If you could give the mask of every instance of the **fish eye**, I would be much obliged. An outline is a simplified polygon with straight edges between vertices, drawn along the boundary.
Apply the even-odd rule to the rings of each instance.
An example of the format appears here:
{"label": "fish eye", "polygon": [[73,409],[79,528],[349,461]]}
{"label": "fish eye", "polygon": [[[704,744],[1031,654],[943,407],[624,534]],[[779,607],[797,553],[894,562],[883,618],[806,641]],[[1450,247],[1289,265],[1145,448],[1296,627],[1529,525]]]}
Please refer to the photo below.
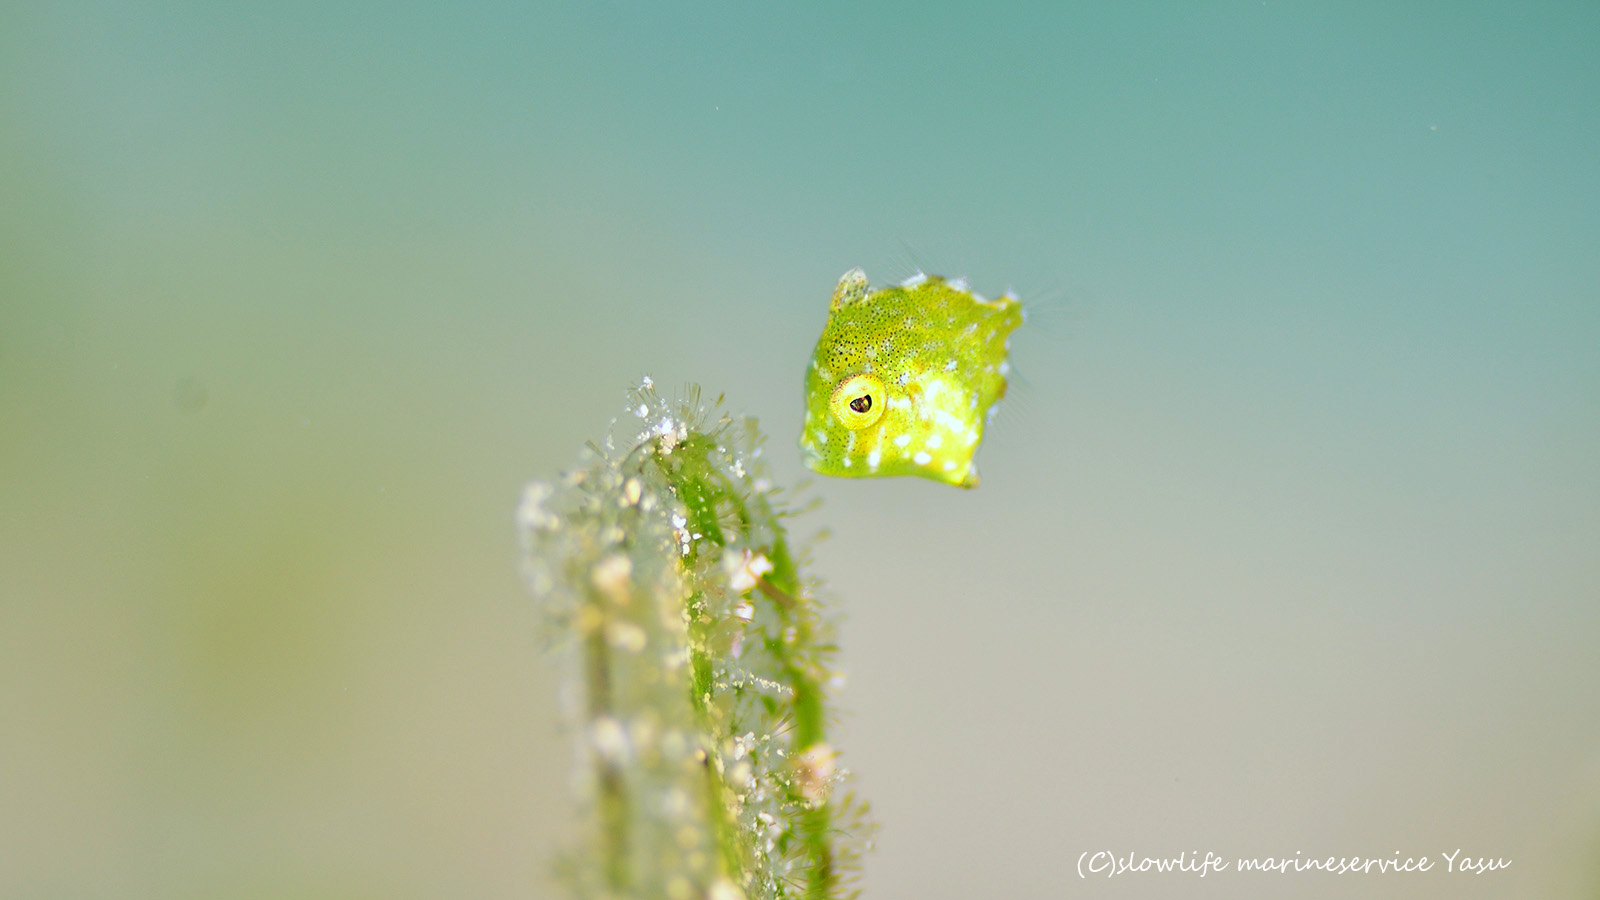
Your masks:
{"label": "fish eye", "polygon": [[859,374],[846,379],[835,388],[829,403],[831,412],[850,430],[859,430],[870,426],[879,420],[883,413],[884,386],[881,380],[870,374]]}

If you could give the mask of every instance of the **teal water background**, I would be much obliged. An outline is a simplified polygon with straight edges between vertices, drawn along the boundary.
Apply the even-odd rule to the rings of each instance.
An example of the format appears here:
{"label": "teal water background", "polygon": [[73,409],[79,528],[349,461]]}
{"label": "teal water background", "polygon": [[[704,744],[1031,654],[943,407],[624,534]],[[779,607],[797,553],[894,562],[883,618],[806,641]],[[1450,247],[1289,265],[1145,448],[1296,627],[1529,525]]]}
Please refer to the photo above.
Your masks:
{"label": "teal water background", "polygon": [[[1035,305],[1012,355],[1020,377],[978,457],[985,483],[970,493],[919,481],[822,481],[818,566],[845,613],[842,748],[883,828],[864,883],[870,897],[1594,897],[1600,890],[1600,88],[1600,6],[1591,3],[834,5],[19,3],[0,11],[0,897],[545,897],[544,860],[565,827],[568,754],[517,564],[512,515],[522,481],[556,473],[622,409],[624,389],[647,373],[668,390],[692,380],[764,422],[777,476],[797,480],[801,377],[836,278],[855,264],[883,283],[926,268]],[[1228,856],[1432,856],[1441,868],[1415,875],[1144,875],[1080,882],[1072,866],[1082,851],[1166,855],[1197,850]],[[1440,854],[1514,859],[1484,876],[1443,874]]]}

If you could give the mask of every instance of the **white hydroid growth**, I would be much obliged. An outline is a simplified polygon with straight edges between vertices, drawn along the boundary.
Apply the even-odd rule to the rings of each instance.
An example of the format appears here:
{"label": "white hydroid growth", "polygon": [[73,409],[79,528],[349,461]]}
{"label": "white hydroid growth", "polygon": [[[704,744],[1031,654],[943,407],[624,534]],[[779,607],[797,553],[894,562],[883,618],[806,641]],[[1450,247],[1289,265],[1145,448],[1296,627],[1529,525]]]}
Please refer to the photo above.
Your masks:
{"label": "white hydroid growth", "polygon": [[590,445],[579,467],[556,481],[529,484],[518,513],[530,583],[569,673],[570,715],[576,727],[580,790],[588,819],[563,868],[577,896],[719,900],[840,897],[866,835],[859,804],[841,788],[847,776],[826,736],[825,687],[836,679],[828,664],[833,648],[811,586],[802,580],[780,520],[785,514],[765,474],[760,436],[752,419],[735,420],[705,408],[692,388],[680,401],[663,400],[647,380],[628,397],[633,418],[616,426],[603,446]]}

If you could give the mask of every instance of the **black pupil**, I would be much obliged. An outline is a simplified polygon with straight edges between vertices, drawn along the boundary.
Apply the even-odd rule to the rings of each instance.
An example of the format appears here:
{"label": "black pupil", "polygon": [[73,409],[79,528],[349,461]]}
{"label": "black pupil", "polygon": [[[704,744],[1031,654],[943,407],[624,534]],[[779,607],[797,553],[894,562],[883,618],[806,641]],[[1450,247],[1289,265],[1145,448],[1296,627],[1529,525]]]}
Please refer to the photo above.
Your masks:
{"label": "black pupil", "polygon": [[850,401],[849,405],[852,410],[859,414],[865,414],[872,408],[872,400],[870,395],[863,395]]}

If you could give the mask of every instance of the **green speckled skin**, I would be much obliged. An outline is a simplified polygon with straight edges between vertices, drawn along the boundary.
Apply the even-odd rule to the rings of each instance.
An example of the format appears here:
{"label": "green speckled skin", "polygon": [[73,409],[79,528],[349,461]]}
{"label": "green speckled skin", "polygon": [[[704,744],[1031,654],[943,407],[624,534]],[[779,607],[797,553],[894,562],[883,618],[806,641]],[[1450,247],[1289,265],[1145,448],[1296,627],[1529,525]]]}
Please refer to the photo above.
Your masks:
{"label": "green speckled skin", "polygon": [[[1008,335],[1022,323],[1021,304],[1011,295],[990,301],[970,293],[963,284],[931,276],[875,291],[868,290],[865,275],[857,268],[841,279],[829,317],[806,374],[806,416],[799,441],[806,466],[821,474],[844,477],[918,476],[970,488],[978,483],[973,457],[992,409],[1006,390]],[[864,428],[852,432],[829,407],[835,387],[856,374],[872,374],[882,381],[886,397],[881,418]]]}

